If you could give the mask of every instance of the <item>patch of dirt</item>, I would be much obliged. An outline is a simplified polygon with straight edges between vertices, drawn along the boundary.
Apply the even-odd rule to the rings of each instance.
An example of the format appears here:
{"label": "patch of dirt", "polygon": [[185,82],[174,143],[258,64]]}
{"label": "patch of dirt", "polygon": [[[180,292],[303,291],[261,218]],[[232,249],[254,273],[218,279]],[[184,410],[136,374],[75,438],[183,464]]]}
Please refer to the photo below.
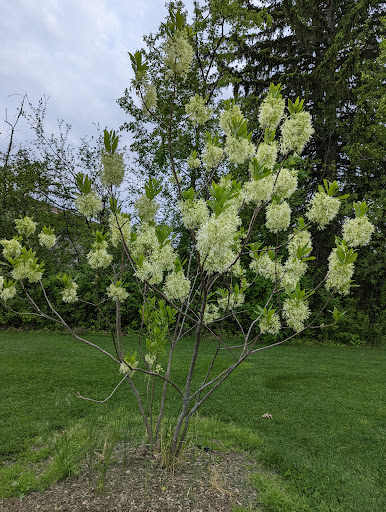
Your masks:
{"label": "patch of dirt", "polygon": [[173,469],[160,469],[156,460],[150,458],[140,449],[132,453],[125,465],[122,460],[122,450],[118,447],[114,452],[113,461],[109,464],[103,490],[97,493],[97,486],[101,479],[101,472],[95,471],[91,478],[86,466],[80,477],[64,479],[43,492],[34,492],[23,498],[0,500],[0,512],[147,512],[231,512],[233,506],[248,506],[253,505],[256,511],[257,491],[248,483],[248,478],[251,466],[245,455],[231,452],[225,454],[217,451],[193,449],[186,453]]}

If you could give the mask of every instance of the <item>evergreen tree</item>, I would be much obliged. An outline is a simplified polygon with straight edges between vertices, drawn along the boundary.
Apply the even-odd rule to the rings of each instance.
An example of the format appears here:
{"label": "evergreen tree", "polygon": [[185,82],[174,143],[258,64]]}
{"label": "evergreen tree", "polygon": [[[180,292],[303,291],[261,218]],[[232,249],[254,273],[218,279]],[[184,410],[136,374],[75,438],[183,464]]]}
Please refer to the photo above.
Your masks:
{"label": "evergreen tree", "polygon": [[313,0],[273,0],[261,2],[267,9],[274,22],[259,32],[240,37],[236,34],[239,62],[231,71],[238,79],[235,90],[245,96],[245,105],[248,111],[255,111],[256,102],[268,88],[271,82],[283,84],[283,93],[289,97],[301,94],[305,99],[305,105],[312,115],[315,131],[313,144],[307,147],[305,154],[318,162],[318,173],[320,178],[320,163],[323,168],[323,177],[332,178],[343,174],[350,169],[350,162],[342,150],[348,141],[357,112],[357,91],[361,81],[361,64],[365,60],[375,60],[379,54],[379,33],[382,1],[376,0],[345,1],[331,0],[320,2]]}
{"label": "evergreen tree", "polygon": [[[256,104],[271,82],[282,84],[285,95],[291,97],[301,93],[305,100],[305,104],[312,115],[315,131],[313,142],[306,148],[302,165],[311,186],[325,179],[338,179],[347,192],[357,191],[350,198],[344,214],[350,213],[352,201],[357,200],[358,195],[365,197],[373,204],[373,220],[379,224],[384,206],[384,178],[385,164],[383,143],[384,137],[384,119],[378,109],[384,77],[384,66],[377,59],[380,53],[379,45],[382,28],[382,2],[373,0],[349,1],[276,0],[259,2],[259,7],[264,6],[273,20],[272,25],[243,37],[236,36],[238,52],[238,66],[228,71],[238,77],[234,89],[242,97],[245,111],[251,120]],[[359,288],[354,301],[345,303],[351,312],[351,320],[356,317],[358,308],[364,310],[367,318],[381,325],[382,295],[380,287],[382,280],[382,263],[377,268],[364,264],[358,277]],[[327,232],[314,231],[316,264],[323,273],[327,254],[325,248],[331,241]],[[376,252],[382,255],[381,243],[374,238],[368,254]],[[299,213],[303,213],[303,205],[306,198],[299,195]],[[361,322],[351,324],[352,333],[365,323]],[[385,235],[381,230],[378,235],[381,240]],[[342,218],[335,220],[336,224],[342,223]],[[374,284],[375,290],[369,286],[370,282]],[[258,122],[255,117],[254,122],[258,128]]]}

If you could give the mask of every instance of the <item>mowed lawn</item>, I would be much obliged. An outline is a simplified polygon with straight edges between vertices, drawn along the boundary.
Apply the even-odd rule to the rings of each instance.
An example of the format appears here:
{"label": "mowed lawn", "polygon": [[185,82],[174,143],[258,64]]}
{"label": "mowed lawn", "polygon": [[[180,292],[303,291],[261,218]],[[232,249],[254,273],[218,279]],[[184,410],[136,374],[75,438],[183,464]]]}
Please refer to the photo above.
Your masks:
{"label": "mowed lawn", "polygon": [[[288,345],[262,351],[249,360],[235,372],[201,409],[198,424],[202,441],[217,446],[222,440],[224,449],[246,450],[265,467],[266,473],[251,473],[251,480],[261,494],[260,506],[264,511],[384,512],[386,508],[384,497],[385,353],[383,349]],[[30,464],[51,455],[48,440],[60,436],[75,425],[96,425],[127,409],[129,416],[137,418],[136,404],[127,386],[122,386],[111,400],[102,405],[75,399],[76,393],[98,399],[104,399],[120,380],[116,366],[103,355],[66,335],[43,333],[4,333],[0,335],[0,372],[1,394],[0,431],[0,492],[5,496],[30,491],[34,486],[21,487],[23,469],[28,473]],[[176,353],[174,378],[182,382],[192,345],[187,339]],[[198,362],[198,378],[204,375],[213,350],[213,341],[204,340]],[[87,338],[111,349],[109,337],[92,335]],[[221,368],[229,361],[227,354],[223,354],[216,367]],[[173,393],[168,415],[173,416],[174,402]],[[134,337],[127,341],[135,351],[136,341]],[[271,414],[272,418],[262,418],[263,413]]]}

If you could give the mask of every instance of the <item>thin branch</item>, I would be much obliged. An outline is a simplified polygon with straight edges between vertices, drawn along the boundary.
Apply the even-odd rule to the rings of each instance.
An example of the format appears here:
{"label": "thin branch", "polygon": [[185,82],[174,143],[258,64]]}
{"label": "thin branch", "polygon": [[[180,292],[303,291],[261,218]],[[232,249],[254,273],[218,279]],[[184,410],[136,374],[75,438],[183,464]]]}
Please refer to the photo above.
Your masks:
{"label": "thin branch", "polygon": [[97,400],[85,397],[84,397],[78,393],[77,392],[76,397],[83,400],[90,401],[96,403],[102,403],[100,404],[107,402],[114,394],[121,384],[125,381],[126,377],[126,375],[125,375],[113,390],[109,396],[103,400]]}

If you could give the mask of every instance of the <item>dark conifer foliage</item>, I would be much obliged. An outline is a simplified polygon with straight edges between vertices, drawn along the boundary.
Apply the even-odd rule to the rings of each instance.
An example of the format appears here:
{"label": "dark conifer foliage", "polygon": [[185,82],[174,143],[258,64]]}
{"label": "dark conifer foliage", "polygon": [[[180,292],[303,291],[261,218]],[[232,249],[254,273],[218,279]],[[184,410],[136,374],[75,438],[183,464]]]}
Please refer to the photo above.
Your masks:
{"label": "dark conifer foliage", "polygon": [[[322,2],[314,0],[273,0],[259,2],[257,7],[248,2],[251,10],[265,7],[272,18],[272,24],[245,37],[235,37],[238,50],[238,64],[228,71],[237,78],[233,89],[242,99],[246,116],[256,125],[250,128],[258,129],[256,105],[271,83],[282,83],[284,96],[294,99],[298,95],[304,98],[307,110],[312,114],[315,131],[313,139],[303,153],[303,168],[309,179],[308,192],[300,190],[300,196],[304,196],[325,178],[338,180],[345,192],[351,193],[344,214],[351,213],[351,203],[361,197],[366,198],[370,205],[372,219],[379,227],[368,250],[366,261],[358,268],[357,281],[360,286],[356,291],[354,299],[345,301],[354,316],[357,309],[362,311],[373,327],[382,325],[382,311],[384,307],[384,268],[382,263],[374,265],[374,253],[384,262],[384,235],[383,213],[385,209],[385,110],[382,90],[385,84],[385,61],[380,58],[384,29],[382,19],[384,3],[377,0],[327,0]],[[332,230],[314,232],[316,264],[324,273],[328,254],[325,249],[331,244],[331,231],[340,227],[335,224]],[[299,198],[298,212],[302,215],[306,197]]]}
{"label": "dark conifer foliage", "polygon": [[375,60],[379,54],[380,19],[382,12],[382,2],[371,0],[350,1],[329,0],[320,2],[315,0],[275,0],[258,2],[260,6],[266,7],[273,20],[272,24],[257,33],[238,39],[237,44],[240,64],[231,72],[239,78],[234,91],[244,96],[249,120],[256,111],[256,103],[271,82],[283,84],[283,95],[291,98],[299,95],[304,98],[306,107],[313,117],[315,132],[313,141],[306,150],[305,155],[311,156],[322,164],[325,177],[334,177],[335,164],[342,173],[351,165],[342,149],[347,143],[357,111],[357,89],[361,82],[361,63],[366,60]]}

